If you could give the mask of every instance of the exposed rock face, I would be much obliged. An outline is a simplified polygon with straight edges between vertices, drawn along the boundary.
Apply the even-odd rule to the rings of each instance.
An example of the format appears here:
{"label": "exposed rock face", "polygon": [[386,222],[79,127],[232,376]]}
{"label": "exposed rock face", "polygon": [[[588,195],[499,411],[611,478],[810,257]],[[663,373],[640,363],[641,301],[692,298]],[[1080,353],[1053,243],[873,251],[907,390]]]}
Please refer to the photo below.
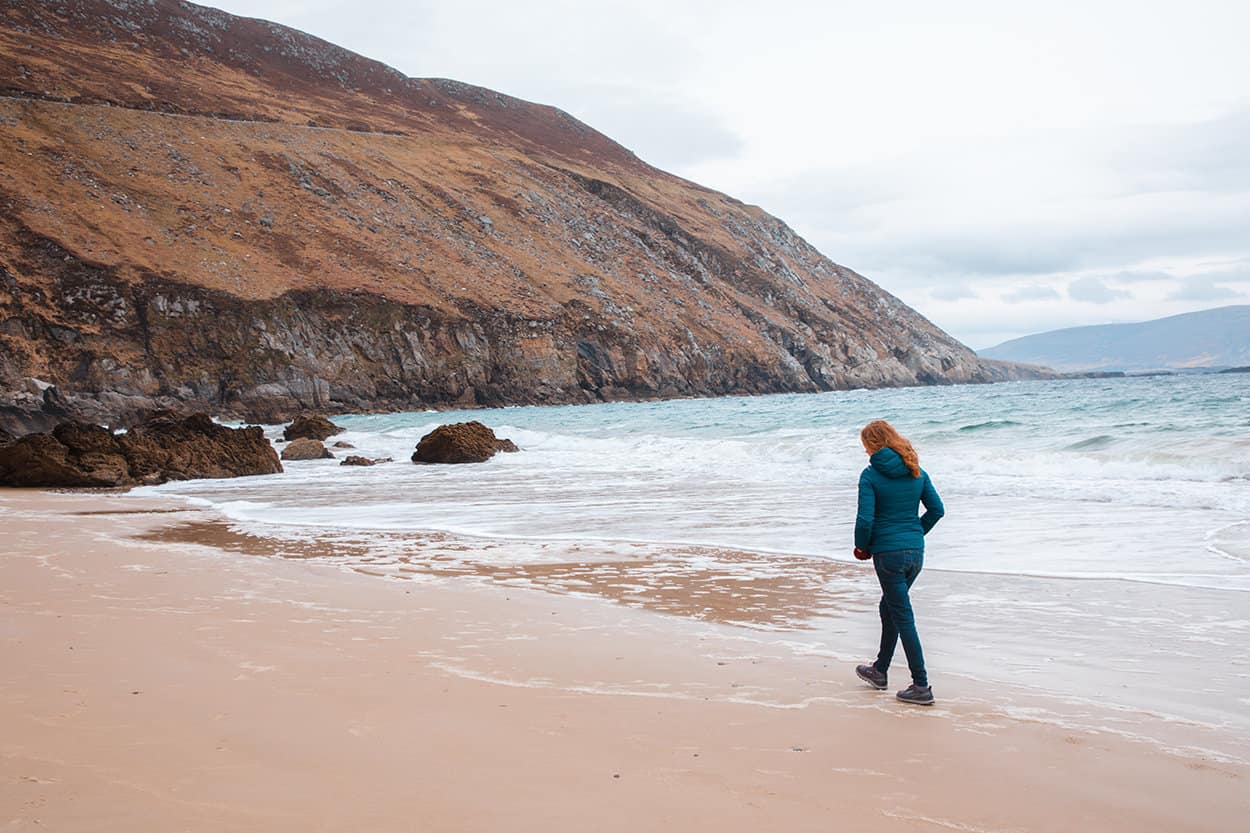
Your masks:
{"label": "exposed rock face", "polygon": [[451,81],[415,79],[291,29],[171,0],[137,3],[67,0],[58,3],[0,2],[0,170],[15,171],[0,184],[0,422],[13,431],[44,430],[52,416],[23,380],[36,377],[56,386],[67,413],[117,425],[141,409],[181,403],[260,421],[284,421],[304,409],[330,412],[773,392],[993,380],[1020,375],[1012,365],[986,363],[867,279],[824,258],[783,223],[760,209],[654,169],[614,142],[559,111]]}
{"label": "exposed rock face", "polygon": [[182,418],[162,413],[128,433],[117,435],[98,425],[67,421],[48,433],[30,434],[0,447],[0,485],[46,487],[97,487],[126,486],[205,477],[228,477],[282,472],[278,457],[259,427],[233,429],[216,424],[204,413]]}
{"label": "exposed rock face", "polygon": [[[35,432],[47,432],[68,418],[73,407],[57,388],[34,379],[24,379],[25,385],[12,390],[0,391],[0,425],[17,436]],[[0,367],[4,358],[0,357]]]}
{"label": "exposed rock face", "polygon": [[317,415],[305,415],[301,414],[294,419],[284,430],[283,438],[289,441],[301,438],[323,441],[329,437],[342,432],[344,429],[336,425],[324,417]]}
{"label": "exposed rock face", "polygon": [[281,459],[285,461],[299,461],[317,459],[333,459],[334,455],[319,440],[301,437],[293,440],[281,452]]}
{"label": "exposed rock face", "polygon": [[500,450],[517,451],[516,446],[509,440],[498,439],[490,428],[477,421],[471,421],[440,426],[421,438],[412,457],[414,463],[464,463],[485,462]]}

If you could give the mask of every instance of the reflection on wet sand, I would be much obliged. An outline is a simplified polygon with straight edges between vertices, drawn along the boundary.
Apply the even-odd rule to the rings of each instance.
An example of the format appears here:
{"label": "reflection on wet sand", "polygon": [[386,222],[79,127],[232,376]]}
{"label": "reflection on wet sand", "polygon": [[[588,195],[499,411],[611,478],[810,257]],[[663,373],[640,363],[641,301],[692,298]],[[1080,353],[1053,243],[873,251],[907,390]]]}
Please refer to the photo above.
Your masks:
{"label": "reflection on wet sand", "polygon": [[132,509],[85,510],[67,513],[76,516],[108,516],[141,515],[170,514],[196,512],[200,510],[181,508],[137,508]]}
{"label": "reflection on wet sand", "polygon": [[139,537],[156,542],[206,545],[243,554],[332,561],[365,574],[401,579],[420,577],[474,577],[505,585],[530,587],[554,593],[592,595],[624,605],[713,622],[785,630],[809,628],[816,619],[869,607],[855,567],[826,560],[687,546],[634,545],[628,546],[589,543],[465,541],[443,533],[397,534],[366,538],[310,530],[301,538],[259,535],[236,528],[224,521],[191,521],[147,533]]}
{"label": "reflection on wet sand", "polygon": [[827,616],[858,602],[859,594],[836,586],[846,578],[846,569],[836,563],[794,558],[770,558],[743,552],[677,549],[641,562],[564,563],[514,566],[500,569],[483,568],[482,573],[497,581],[522,582],[552,592],[594,594],[626,605],[643,607],[665,613],[725,623],[797,630],[819,615]]}

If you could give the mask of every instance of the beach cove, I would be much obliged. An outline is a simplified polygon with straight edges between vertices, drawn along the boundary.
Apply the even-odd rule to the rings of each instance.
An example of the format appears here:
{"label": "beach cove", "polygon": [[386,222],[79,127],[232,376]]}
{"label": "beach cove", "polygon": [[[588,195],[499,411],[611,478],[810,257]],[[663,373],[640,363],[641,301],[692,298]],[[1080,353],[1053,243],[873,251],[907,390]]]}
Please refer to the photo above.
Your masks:
{"label": "beach cove", "polygon": [[[1038,830],[1234,830],[1245,820],[1247,759],[1245,554],[1244,381],[1168,379],[1099,381],[480,412],[523,450],[479,467],[422,467],[400,462],[360,472],[313,460],[271,477],[177,483],[126,494],[0,492],[6,547],[0,566],[0,659],[12,670],[0,692],[5,727],[0,804],[14,829],[395,830],[673,829]],[[849,555],[848,493],[862,458],[845,453],[864,414],[888,415],[910,431],[951,512],[930,538],[928,564],[914,595],[939,705],[911,709],[857,682],[850,670],[875,646],[875,579]],[[442,414],[340,418],[363,453],[389,455]],[[891,688],[905,686],[905,670],[894,667]],[[1083,559],[1059,542],[1080,539]],[[998,570],[976,560],[992,549]]]}

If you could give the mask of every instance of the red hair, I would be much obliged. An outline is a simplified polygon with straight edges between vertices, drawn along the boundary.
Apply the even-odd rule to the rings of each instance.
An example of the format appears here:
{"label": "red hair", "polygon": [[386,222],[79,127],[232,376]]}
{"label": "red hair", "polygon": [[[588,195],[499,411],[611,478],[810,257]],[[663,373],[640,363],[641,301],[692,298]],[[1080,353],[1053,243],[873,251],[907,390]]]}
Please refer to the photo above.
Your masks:
{"label": "red hair", "polygon": [[884,420],[875,420],[866,425],[861,431],[860,438],[869,453],[874,453],[886,447],[890,448],[898,454],[914,478],[919,478],[921,474],[918,455],[910,441],[899,433],[891,424]]}

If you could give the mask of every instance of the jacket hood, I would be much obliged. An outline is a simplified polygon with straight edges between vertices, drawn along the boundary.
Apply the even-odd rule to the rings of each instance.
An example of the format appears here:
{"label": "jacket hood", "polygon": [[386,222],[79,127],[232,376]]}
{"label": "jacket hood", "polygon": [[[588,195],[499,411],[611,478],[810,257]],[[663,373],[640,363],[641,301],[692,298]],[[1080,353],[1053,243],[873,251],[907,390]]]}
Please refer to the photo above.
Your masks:
{"label": "jacket hood", "polygon": [[911,477],[911,473],[899,454],[889,447],[884,447],[870,456],[870,466],[883,475],[893,479],[905,477]]}

